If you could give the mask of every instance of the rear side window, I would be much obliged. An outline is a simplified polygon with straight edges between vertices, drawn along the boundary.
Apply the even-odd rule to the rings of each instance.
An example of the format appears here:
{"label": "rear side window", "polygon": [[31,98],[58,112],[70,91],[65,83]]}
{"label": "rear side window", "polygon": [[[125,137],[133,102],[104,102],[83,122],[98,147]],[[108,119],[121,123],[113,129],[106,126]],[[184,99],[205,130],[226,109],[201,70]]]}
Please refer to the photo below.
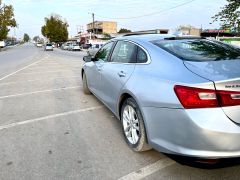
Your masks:
{"label": "rear side window", "polygon": [[137,46],[135,44],[125,41],[118,41],[117,45],[116,45],[112,54],[111,59],[112,62],[127,63],[136,63],[136,58]]}
{"label": "rear side window", "polygon": [[216,41],[214,41],[203,39],[184,39],[182,40],[160,40],[152,42],[154,44],[161,48],[178,57],[183,60],[192,61],[201,61],[199,62],[206,61],[226,60],[230,60],[239,59],[240,57],[240,50],[237,48],[233,46]]}
{"label": "rear side window", "polygon": [[137,59],[137,63],[146,63],[148,60],[147,54],[145,52],[142,48],[138,47]]}
{"label": "rear side window", "polygon": [[96,59],[99,60],[107,61],[108,59],[108,57],[111,51],[112,47],[114,43],[115,42],[110,42],[105,45],[99,50],[95,56]]}

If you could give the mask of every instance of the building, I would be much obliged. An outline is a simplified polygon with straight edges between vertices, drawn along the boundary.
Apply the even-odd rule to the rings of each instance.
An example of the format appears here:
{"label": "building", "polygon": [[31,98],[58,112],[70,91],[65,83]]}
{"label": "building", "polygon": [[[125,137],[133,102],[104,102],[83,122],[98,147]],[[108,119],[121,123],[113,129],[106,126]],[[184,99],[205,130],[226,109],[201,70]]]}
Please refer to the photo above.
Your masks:
{"label": "building", "polygon": [[102,34],[106,33],[108,34],[117,33],[117,22],[109,21],[94,21],[96,22],[87,24],[87,31],[90,32],[97,34]]}
{"label": "building", "polygon": [[230,30],[218,29],[204,29],[201,34],[202,37],[210,37],[214,38],[219,37],[232,37],[237,36],[240,35],[235,32],[231,32]]}
{"label": "building", "polygon": [[167,34],[169,33],[169,29],[155,29],[151,30],[148,30],[136,31],[125,33],[110,34],[112,38],[113,37],[117,37],[129,35],[133,35],[146,34]]}
{"label": "building", "polygon": [[126,34],[168,34],[169,30],[170,29],[154,29],[152,30],[146,30],[140,31],[136,31],[129,33]]}
{"label": "building", "polygon": [[200,36],[201,34],[201,29],[196,28],[189,25],[185,26],[181,26],[178,28],[178,32],[179,30],[183,35],[187,35]]}

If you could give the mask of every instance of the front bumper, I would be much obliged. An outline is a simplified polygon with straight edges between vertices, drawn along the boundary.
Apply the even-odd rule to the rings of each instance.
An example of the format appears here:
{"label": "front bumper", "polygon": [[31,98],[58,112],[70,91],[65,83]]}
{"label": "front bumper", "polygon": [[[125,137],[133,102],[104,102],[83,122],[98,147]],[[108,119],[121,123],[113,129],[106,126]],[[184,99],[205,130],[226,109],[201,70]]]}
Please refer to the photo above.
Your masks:
{"label": "front bumper", "polygon": [[195,157],[206,158],[221,158],[240,157],[240,126],[231,121],[224,113],[221,108],[192,109],[191,110],[148,107],[143,107],[142,109],[149,143],[154,149],[166,153]]}

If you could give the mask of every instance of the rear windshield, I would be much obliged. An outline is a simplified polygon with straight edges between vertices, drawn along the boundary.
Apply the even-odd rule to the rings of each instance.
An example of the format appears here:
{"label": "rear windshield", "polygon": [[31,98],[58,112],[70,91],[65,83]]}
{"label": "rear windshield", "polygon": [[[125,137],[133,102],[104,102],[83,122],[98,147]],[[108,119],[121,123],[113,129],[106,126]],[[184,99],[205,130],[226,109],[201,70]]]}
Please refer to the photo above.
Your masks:
{"label": "rear windshield", "polygon": [[46,44],[46,46],[52,46],[52,44]]}
{"label": "rear windshield", "polygon": [[216,41],[209,40],[205,39],[184,39],[182,40],[163,40],[153,41],[152,43],[163,49],[176,56],[183,60],[192,61],[207,61],[226,60],[230,60],[239,59],[240,57],[240,50],[236,47],[223,43]]}

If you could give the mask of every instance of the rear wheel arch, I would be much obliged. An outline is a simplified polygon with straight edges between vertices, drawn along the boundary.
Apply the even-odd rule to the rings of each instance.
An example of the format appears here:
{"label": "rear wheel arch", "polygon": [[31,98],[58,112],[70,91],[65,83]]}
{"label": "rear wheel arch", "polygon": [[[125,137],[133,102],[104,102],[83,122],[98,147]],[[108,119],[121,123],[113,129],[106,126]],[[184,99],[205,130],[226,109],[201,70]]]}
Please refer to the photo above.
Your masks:
{"label": "rear wheel arch", "polygon": [[140,110],[143,117],[143,119],[146,129],[146,134],[147,142],[149,142],[148,139],[148,127],[147,127],[144,113],[142,111],[141,106],[140,108],[139,103],[135,97],[129,93],[124,93],[120,96],[118,106],[118,113],[117,111],[119,118],[120,121],[121,119],[121,113],[122,107],[125,101],[129,98],[133,98],[136,102],[138,104],[139,110]]}
{"label": "rear wheel arch", "polygon": [[130,95],[131,94],[125,93],[124,94],[123,93],[119,99],[118,108],[118,112],[119,120],[121,117],[121,110],[122,106],[126,99],[130,98],[134,98]]}
{"label": "rear wheel arch", "polygon": [[82,72],[82,84],[83,92],[88,95],[92,94],[91,93],[90,89],[89,89],[86,75],[83,69]]}

